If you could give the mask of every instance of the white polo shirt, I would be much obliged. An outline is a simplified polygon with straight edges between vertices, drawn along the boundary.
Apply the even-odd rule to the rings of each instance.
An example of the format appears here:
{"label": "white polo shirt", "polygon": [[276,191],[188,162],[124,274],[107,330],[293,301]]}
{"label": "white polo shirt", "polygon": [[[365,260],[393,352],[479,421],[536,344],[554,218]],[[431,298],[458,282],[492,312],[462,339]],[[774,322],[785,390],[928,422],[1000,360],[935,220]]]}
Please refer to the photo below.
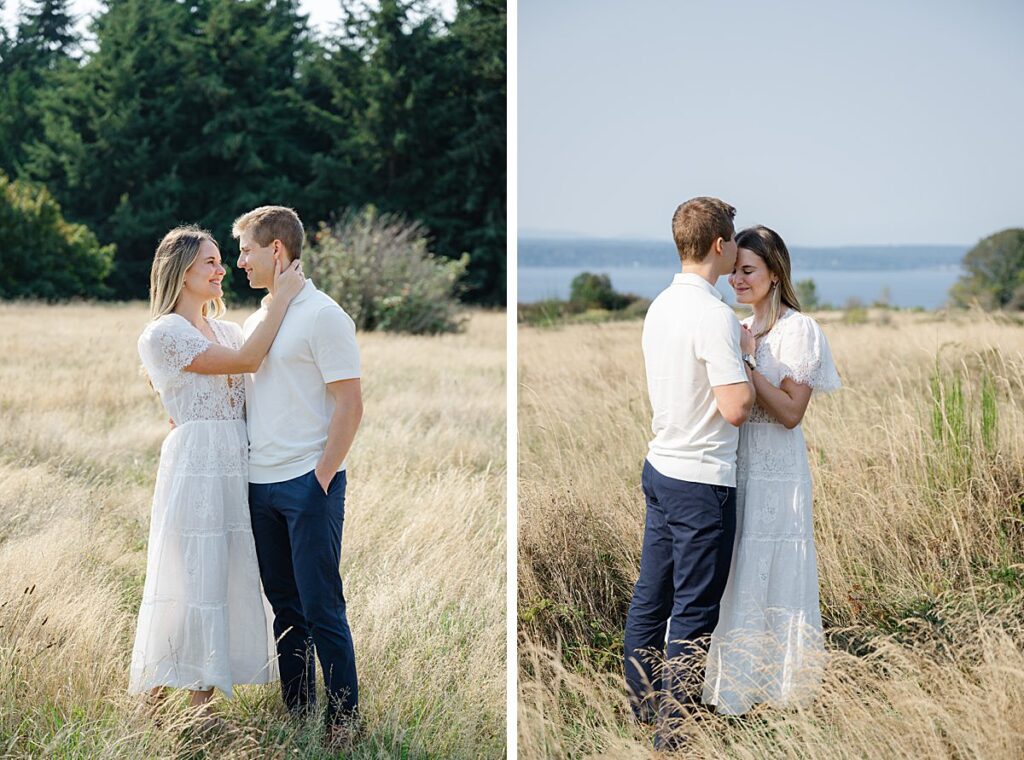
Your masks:
{"label": "white polo shirt", "polygon": [[736,458],[739,430],[727,422],[718,410],[712,387],[748,381],[740,347],[740,323],[718,290],[697,274],[681,273],[675,275],[672,284],[658,295],[651,305],[644,320],[642,344],[653,416],[652,427],[654,438],[650,443],[647,461],[662,475],[678,480],[734,487],[736,482]]}
{"label": "white polo shirt", "polygon": [[[326,383],[360,377],[360,359],[353,321],[334,300],[307,281],[303,289],[292,301],[273,344],[257,372],[246,376],[247,429],[250,444],[249,482],[272,483],[290,480],[314,469],[326,445],[329,424],[335,404],[326,387]],[[244,322],[243,333],[247,339],[268,313],[264,305]],[[347,467],[343,461],[339,471]]]}

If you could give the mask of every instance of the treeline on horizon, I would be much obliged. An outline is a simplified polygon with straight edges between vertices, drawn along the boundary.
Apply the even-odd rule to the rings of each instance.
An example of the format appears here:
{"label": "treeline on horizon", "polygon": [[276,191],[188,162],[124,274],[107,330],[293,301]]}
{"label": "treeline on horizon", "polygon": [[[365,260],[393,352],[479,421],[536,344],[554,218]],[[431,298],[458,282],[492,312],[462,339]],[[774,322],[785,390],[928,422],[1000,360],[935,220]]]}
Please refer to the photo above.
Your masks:
{"label": "treeline on horizon", "polygon": [[[162,234],[180,223],[195,223],[210,229],[221,243],[226,265],[235,260],[229,226],[240,213],[267,203],[295,207],[310,233],[350,209],[370,205],[420,223],[430,231],[432,252],[455,260],[468,252],[469,266],[463,284],[466,301],[503,304],[506,296],[506,8],[501,0],[457,0],[456,16],[450,23],[423,3],[383,0],[376,6],[340,0],[339,23],[325,34],[312,31],[296,0],[111,0],[89,26],[90,41],[79,38],[68,0],[26,2],[14,31],[0,30],[0,172],[17,182],[19,198],[53,195],[72,238],[91,232],[100,246],[114,245],[113,266],[98,295],[119,299],[146,297],[153,251]],[[8,265],[33,253],[28,250],[0,252]]]}
{"label": "treeline on horizon", "polygon": [[[671,240],[665,242],[636,240],[519,238],[519,266],[540,267],[560,266],[607,267],[635,266],[656,268],[675,267],[678,263],[678,255]],[[789,246],[793,269],[831,269],[853,271],[915,269],[942,266],[960,266],[968,250],[968,246],[928,245],[898,245],[894,246],[843,246],[829,247]]]}
{"label": "treeline on horizon", "polygon": [[[985,310],[1024,311],[1024,228],[1008,228],[987,236],[966,252],[955,246],[933,246],[848,247],[825,249],[790,248],[791,264],[800,302],[807,309],[827,307],[819,303],[813,279],[800,279],[801,270],[824,269],[847,270],[912,270],[927,266],[960,265],[962,274],[949,290],[948,306],[957,307],[978,307]],[[518,264],[522,267],[630,267],[673,268],[677,265],[673,246],[646,241],[520,239],[518,249]],[[583,271],[573,279],[570,300],[548,299],[532,304],[519,303],[519,321],[535,324],[553,324],[565,318],[595,310],[627,317],[644,316],[649,300],[635,295],[615,291],[607,273]],[[849,311],[863,312],[863,304],[852,298],[845,308]],[[906,255],[903,266],[897,266],[893,255],[897,250]],[[888,308],[889,297],[886,293],[874,305]]]}

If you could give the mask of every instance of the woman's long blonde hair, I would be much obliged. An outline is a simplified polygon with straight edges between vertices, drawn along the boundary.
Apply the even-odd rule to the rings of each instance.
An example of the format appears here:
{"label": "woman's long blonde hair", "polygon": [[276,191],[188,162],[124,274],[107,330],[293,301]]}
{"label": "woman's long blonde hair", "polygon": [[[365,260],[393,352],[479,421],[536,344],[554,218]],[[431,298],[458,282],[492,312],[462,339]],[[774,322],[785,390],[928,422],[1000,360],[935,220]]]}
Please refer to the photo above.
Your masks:
{"label": "woman's long blonde hair", "polygon": [[759,339],[771,331],[780,316],[783,305],[800,312],[800,307],[791,278],[791,265],[789,252],[782,238],[774,231],[762,225],[758,225],[743,230],[736,235],[737,247],[749,250],[758,255],[764,261],[770,272],[778,278],[776,283],[772,286],[769,296],[770,301],[769,316],[767,322],[755,337]]}
{"label": "woman's long blonde hair", "polygon": [[[209,232],[193,225],[188,225],[175,228],[166,233],[156,250],[151,270],[150,285],[150,309],[151,319],[156,319],[173,311],[183,288],[185,273],[198,257],[201,244],[205,239],[217,245],[216,241]],[[218,297],[203,304],[202,313],[204,317],[219,318],[225,313],[226,309],[222,299]]]}

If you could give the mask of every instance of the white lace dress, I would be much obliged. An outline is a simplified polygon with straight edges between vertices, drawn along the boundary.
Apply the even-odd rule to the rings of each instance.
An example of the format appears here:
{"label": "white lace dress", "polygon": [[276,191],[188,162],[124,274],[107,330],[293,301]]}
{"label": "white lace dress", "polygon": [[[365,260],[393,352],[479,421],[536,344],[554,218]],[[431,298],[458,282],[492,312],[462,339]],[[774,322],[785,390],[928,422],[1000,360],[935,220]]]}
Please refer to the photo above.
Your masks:
{"label": "white lace dress", "polygon": [[[818,690],[824,653],[812,516],[812,484],[802,426],[788,430],[757,405],[740,431],[737,461],[737,520],[733,559],[720,610],[720,618],[711,640],[703,694],[703,702],[716,705],[718,713],[743,714],[755,703],[768,702],[782,707],[807,703]],[[787,309],[769,333],[757,342],[756,358],[758,371],[777,388],[786,377],[811,386],[815,393],[835,391],[841,385],[825,335],[815,320],[799,312]]]}
{"label": "white lace dress", "polygon": [[[266,683],[277,677],[275,648],[268,624],[248,509],[248,443],[246,431],[243,376],[205,375],[182,370],[212,343],[185,318],[171,313],[149,323],[139,339],[138,348],[144,367],[168,414],[177,423],[162,445],[152,507],[146,575],[130,670],[129,692],[139,693],[160,685],[200,690],[217,687],[231,698],[233,684]],[[209,323],[219,344],[239,349],[244,339],[239,325],[212,319]]]}

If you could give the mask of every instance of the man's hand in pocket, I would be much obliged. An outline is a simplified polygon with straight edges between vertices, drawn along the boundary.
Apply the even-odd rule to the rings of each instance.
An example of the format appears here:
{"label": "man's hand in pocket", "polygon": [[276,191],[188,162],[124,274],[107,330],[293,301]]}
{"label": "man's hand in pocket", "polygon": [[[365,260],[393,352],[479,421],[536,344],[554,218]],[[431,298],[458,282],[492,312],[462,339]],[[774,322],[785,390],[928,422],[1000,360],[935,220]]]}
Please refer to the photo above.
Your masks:
{"label": "man's hand in pocket", "polygon": [[328,475],[322,474],[319,467],[314,470],[315,478],[326,496],[333,476],[328,474]]}

